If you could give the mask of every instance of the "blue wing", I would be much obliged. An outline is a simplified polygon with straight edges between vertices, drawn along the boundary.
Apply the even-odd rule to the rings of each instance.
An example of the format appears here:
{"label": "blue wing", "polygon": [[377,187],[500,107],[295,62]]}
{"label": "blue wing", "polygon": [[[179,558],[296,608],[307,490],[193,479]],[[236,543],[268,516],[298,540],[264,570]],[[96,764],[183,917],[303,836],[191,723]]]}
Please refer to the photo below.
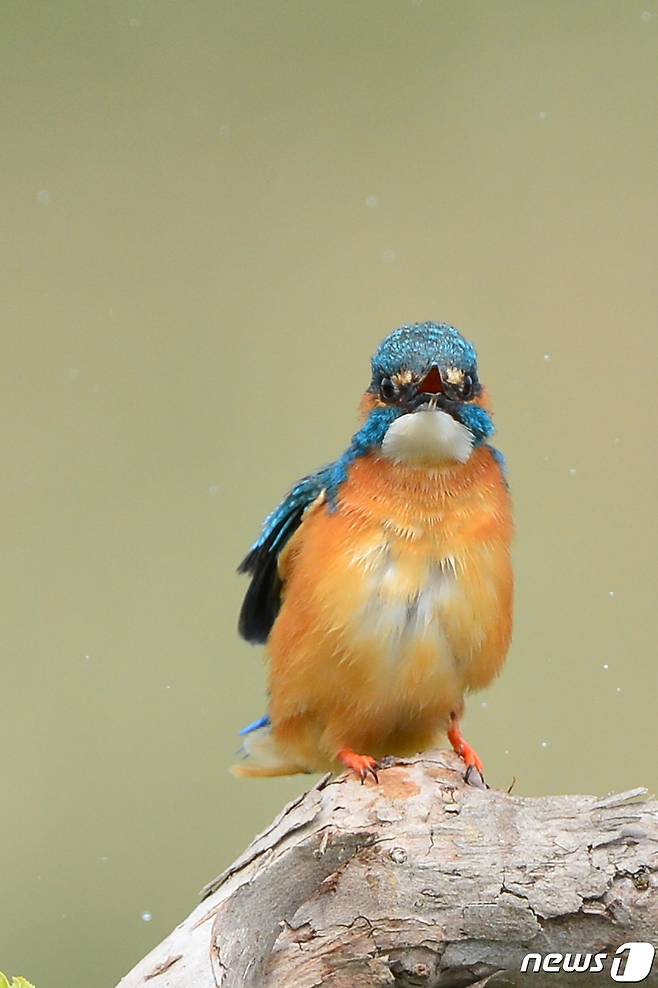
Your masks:
{"label": "blue wing", "polygon": [[314,474],[302,479],[266,519],[260,536],[241,563],[238,572],[251,574],[252,579],[241,608],[238,626],[240,635],[252,644],[266,642],[280,608],[282,582],[278,572],[278,558],[281,552],[301,522],[304,511],[318,496],[325,487],[332,467],[326,467]]}
{"label": "blue wing", "polygon": [[238,626],[240,634],[250,643],[266,642],[280,608],[282,583],[278,571],[278,556],[300,524],[305,510],[322,492],[326,491],[328,511],[337,510],[339,489],[346,479],[352,462],[380,444],[390,423],[399,414],[392,406],[374,410],[360,430],[353,436],[350,445],[340,458],[300,481],[265,521],[261,535],[240,565],[237,571],[251,574],[252,578],[241,609]]}

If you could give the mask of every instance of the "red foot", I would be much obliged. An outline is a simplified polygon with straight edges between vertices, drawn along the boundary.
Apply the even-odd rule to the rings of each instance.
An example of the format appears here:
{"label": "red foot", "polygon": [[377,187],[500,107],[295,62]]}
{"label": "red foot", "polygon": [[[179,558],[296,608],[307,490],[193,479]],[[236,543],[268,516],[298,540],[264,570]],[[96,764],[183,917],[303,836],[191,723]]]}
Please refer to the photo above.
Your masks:
{"label": "red foot", "polygon": [[376,783],[379,781],[377,772],[378,766],[377,761],[372,757],[368,755],[361,755],[356,753],[351,749],[346,747],[342,749],[337,753],[336,758],[340,762],[348,769],[355,772],[359,777],[362,785],[370,774]]}
{"label": "red foot", "polygon": [[484,782],[484,771],[482,762],[474,748],[462,736],[458,718],[453,716],[451,722],[448,732],[448,737],[453,749],[464,761],[467,767],[465,777],[467,782],[472,769],[476,769]]}

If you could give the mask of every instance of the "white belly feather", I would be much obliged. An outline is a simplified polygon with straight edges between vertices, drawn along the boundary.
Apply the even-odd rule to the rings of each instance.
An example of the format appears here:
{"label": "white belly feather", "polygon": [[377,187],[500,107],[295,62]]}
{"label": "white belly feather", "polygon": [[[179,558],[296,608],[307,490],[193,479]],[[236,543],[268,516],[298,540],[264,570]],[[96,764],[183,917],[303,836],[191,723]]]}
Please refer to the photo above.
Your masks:
{"label": "white belly feather", "polygon": [[443,627],[442,611],[460,592],[455,570],[447,559],[443,565],[437,563],[431,566],[420,587],[410,587],[392,557],[389,546],[383,542],[367,560],[361,555],[353,561],[367,570],[364,576],[369,590],[365,604],[354,614],[350,630],[353,641],[376,643],[378,651],[390,666],[402,665],[414,655],[417,646],[422,643],[433,648],[438,663],[444,666],[455,667],[455,659],[451,645]]}

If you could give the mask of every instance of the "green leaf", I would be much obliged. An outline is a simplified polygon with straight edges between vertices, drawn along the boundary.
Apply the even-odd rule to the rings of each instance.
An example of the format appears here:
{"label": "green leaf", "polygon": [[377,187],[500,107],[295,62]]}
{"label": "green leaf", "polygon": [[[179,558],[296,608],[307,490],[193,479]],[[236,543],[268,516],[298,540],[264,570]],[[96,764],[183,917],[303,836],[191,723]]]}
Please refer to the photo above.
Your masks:
{"label": "green leaf", "polygon": [[10,988],[10,986],[8,980],[5,975],[0,972],[0,988]]}
{"label": "green leaf", "polygon": [[[34,985],[22,977],[13,977],[11,988],[34,988]],[[3,986],[0,983],[0,988]]]}

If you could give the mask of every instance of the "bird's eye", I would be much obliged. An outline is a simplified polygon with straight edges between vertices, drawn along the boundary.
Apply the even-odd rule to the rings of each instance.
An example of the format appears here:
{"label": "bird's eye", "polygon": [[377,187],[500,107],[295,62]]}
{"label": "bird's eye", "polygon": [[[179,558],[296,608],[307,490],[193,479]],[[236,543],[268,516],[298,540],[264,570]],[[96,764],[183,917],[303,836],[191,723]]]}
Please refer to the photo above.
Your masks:
{"label": "bird's eye", "polygon": [[467,400],[473,396],[475,388],[474,387],[474,383],[472,377],[467,374],[464,377],[462,385],[460,390],[462,399]]}
{"label": "bird's eye", "polygon": [[469,374],[465,374],[461,372],[449,371],[442,377],[442,381],[446,395],[453,400],[467,401],[474,396],[476,389],[475,383],[473,377]]}
{"label": "bird's eye", "polygon": [[391,401],[395,399],[396,395],[396,389],[391,379],[386,377],[381,380],[380,387],[380,392],[381,396],[384,401]]}

